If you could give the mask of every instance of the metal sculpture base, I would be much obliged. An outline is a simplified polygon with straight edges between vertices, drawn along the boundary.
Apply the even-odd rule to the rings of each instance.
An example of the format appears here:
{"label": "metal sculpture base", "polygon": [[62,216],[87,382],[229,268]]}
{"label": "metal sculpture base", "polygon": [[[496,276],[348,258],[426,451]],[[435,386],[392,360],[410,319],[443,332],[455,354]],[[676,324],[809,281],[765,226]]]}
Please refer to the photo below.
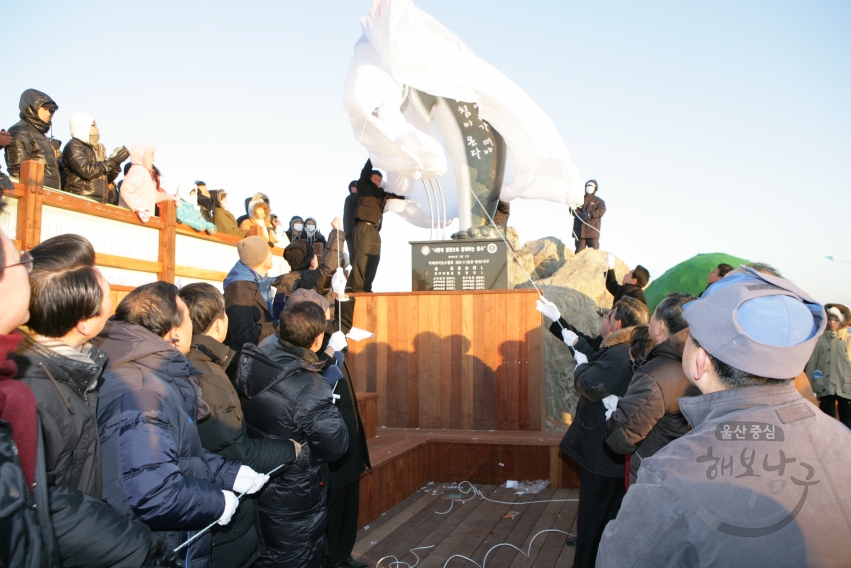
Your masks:
{"label": "metal sculpture base", "polygon": [[431,291],[496,290],[509,288],[509,252],[505,241],[498,236],[494,239],[469,239],[452,241],[424,241],[410,242],[412,249],[412,291]]}

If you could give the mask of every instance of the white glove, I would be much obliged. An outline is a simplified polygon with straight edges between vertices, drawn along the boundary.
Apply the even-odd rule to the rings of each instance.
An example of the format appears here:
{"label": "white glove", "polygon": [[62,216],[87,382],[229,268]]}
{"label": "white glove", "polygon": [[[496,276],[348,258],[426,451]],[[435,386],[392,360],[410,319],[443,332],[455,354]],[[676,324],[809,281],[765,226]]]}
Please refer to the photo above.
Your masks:
{"label": "white glove", "polygon": [[578,340],[578,335],[567,328],[563,328],[561,331],[564,343],[569,346],[574,346]]}
{"label": "white glove", "polygon": [[605,415],[607,420],[608,420],[617,407],[617,403],[619,399],[616,395],[610,395],[602,399],[602,401],[606,409]]}
{"label": "white glove", "polygon": [[542,297],[536,302],[536,309],[553,322],[558,321],[561,317],[560,312],[555,304]]}
{"label": "white glove", "polygon": [[336,270],[331,282],[331,287],[334,294],[339,301],[345,296],[345,289],[347,280],[344,271],[342,267],[338,267]]}
{"label": "white glove", "polygon": [[609,269],[614,269],[615,267],[615,257],[613,253],[612,252],[608,252],[606,256],[606,260],[608,268]]}
{"label": "white glove", "polygon": [[328,345],[332,348],[337,352],[341,351],[347,347],[347,341],[345,335],[340,331],[336,331],[330,337]]}
{"label": "white glove", "polygon": [[150,213],[146,210],[138,210],[137,214],[139,218],[143,223],[147,223],[150,219]]}
{"label": "white glove", "polygon": [[224,511],[218,522],[219,525],[226,525],[229,523],[237,508],[239,503],[237,496],[232,492],[222,490],[223,495],[224,493],[225,503]]}
{"label": "white glove", "polygon": [[576,362],[576,366],[578,366],[582,364],[586,364],[588,363],[588,359],[586,355],[579,351],[574,349],[574,358]]}
{"label": "white glove", "polygon": [[239,494],[246,493],[253,494],[260,490],[269,479],[268,475],[258,473],[248,466],[241,465],[237,474],[233,487],[233,491]]}

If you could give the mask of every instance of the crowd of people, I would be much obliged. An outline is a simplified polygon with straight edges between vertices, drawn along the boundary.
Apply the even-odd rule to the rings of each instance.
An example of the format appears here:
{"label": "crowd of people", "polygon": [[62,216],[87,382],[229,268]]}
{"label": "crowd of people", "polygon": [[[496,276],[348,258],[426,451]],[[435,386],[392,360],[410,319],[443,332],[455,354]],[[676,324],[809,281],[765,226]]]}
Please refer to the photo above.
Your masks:
{"label": "crowd of people", "polygon": [[[342,218],[334,218],[326,237],[314,217],[293,216],[285,228],[262,192],[246,198],[241,218],[230,213],[225,190],[208,190],[203,180],[179,185],[175,196],[161,190],[153,145],[135,144],[106,155],[94,117],[81,112],[70,116],[72,139],[64,148],[47,136],[57,105],[49,96],[31,89],[21,96],[21,122],[0,134],[10,175],[18,177],[22,161],[43,161],[46,186],[131,209],[146,223],[163,200],[175,200],[177,219],[198,231],[238,236],[238,259],[223,282],[223,293],[210,284],[156,282],[137,287],[113,307],[108,280],[95,265],[95,250],[85,238],[70,233],[48,239],[24,253],[0,230],[0,295],[6,299],[0,317],[0,565],[9,566],[364,567],[352,555],[357,526],[360,475],[371,463],[346,356],[356,299],[347,292],[371,292],[381,253],[380,232],[386,200],[402,198],[382,189],[382,174],[367,160],[358,179],[349,184]],[[699,297],[672,291],[650,312],[644,292],[651,274],[639,264],[617,281],[614,255],[608,254],[606,287],[614,299],[595,336],[584,334],[562,316],[557,305],[542,297],[536,305],[575,360],[574,386],[580,400],[560,448],[580,466],[580,486],[574,566],[839,565],[851,554],[851,503],[842,488],[851,480],[851,458],[845,450],[851,439],[851,309],[838,303],[822,306],[767,264],[719,265],[707,275],[707,288]],[[592,179],[575,223],[578,247],[597,247],[604,204]],[[289,272],[271,276],[275,246],[282,248]],[[0,172],[0,186],[11,188],[10,179]]]}
{"label": "crowd of people", "polygon": [[[549,330],[567,345],[576,362],[574,385],[579,399],[573,420],[560,446],[580,466],[580,491],[576,536],[567,540],[575,550],[574,567],[739,565],[844,566],[849,556],[851,502],[843,488],[851,479],[851,457],[846,449],[851,441],[851,309],[838,303],[822,306],[767,264],[755,263],[736,268],[720,263],[707,275],[707,289],[698,297],[672,291],[650,312],[643,292],[650,274],[640,265],[629,271],[618,285],[614,272],[614,257],[609,253],[606,286],[615,299],[612,309],[605,313],[595,338],[581,333],[560,315],[557,305],[543,298],[537,302],[539,311],[553,322]],[[805,488],[799,502],[773,500],[787,486]],[[782,479],[786,465],[796,463],[796,477]],[[757,491],[756,478],[773,476]],[[761,463],[763,474],[753,471]]]}
{"label": "crowd of people", "polygon": [[[177,221],[207,234],[219,233],[239,237],[260,236],[272,247],[286,248],[297,241],[304,241],[321,255],[328,243],[314,217],[293,216],[286,228],[277,214],[272,213],[269,196],[259,191],[244,201],[245,213],[237,218],[229,209],[228,193],[225,189],[209,190],[203,180],[179,184],[175,194],[165,191],[161,184],[161,173],[155,164],[156,146],[134,142],[129,150],[123,146],[117,148],[107,157],[94,116],[78,111],[70,116],[71,139],[62,150],[61,141],[49,136],[58,106],[48,94],[29,88],[21,96],[19,104],[20,121],[7,130],[0,130],[0,148],[4,148],[8,176],[0,168],[0,189],[14,189],[12,182],[19,180],[21,164],[29,159],[44,164],[44,186],[132,210],[143,223],[159,215],[157,203],[175,201]],[[380,234],[385,204],[388,199],[404,199],[381,188],[383,176],[368,160],[359,178],[348,186],[352,197],[345,200],[343,222],[348,253],[340,248],[341,263],[348,271],[348,288],[355,292],[371,292],[380,258],[381,243]],[[123,170],[123,179],[117,179]]]}
{"label": "crowd of people", "polygon": [[[337,218],[325,240],[311,218],[306,228],[292,224],[294,240],[284,250],[293,271],[278,277],[266,276],[272,265],[271,234],[252,234],[237,242],[238,260],[224,282],[224,293],[206,282],[181,287],[161,281],[139,286],[113,307],[108,281],[95,265],[95,252],[89,240],[75,234],[56,235],[22,254],[1,230],[0,292],[6,300],[0,319],[0,562],[3,566],[126,567],[156,566],[217,567],[366,567],[351,556],[357,530],[360,474],[370,465],[366,439],[345,357],[356,299],[346,295],[346,279],[341,266],[342,221]],[[246,228],[269,211],[263,195],[254,195],[247,204]],[[192,193],[205,197],[202,183],[179,189],[180,199],[191,206]],[[328,247],[317,255],[319,236]],[[199,199],[197,213],[211,203]]]}

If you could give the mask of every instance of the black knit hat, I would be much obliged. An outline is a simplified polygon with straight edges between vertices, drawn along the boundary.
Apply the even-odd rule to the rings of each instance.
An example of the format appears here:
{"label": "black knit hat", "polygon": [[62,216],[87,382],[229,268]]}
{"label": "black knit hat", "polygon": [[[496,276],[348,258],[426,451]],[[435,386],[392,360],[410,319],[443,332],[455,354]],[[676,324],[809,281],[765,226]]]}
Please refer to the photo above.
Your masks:
{"label": "black knit hat", "polygon": [[303,270],[308,268],[312,259],[315,255],[312,245],[303,240],[296,240],[286,247],[284,251],[284,258],[290,266],[292,270]]}

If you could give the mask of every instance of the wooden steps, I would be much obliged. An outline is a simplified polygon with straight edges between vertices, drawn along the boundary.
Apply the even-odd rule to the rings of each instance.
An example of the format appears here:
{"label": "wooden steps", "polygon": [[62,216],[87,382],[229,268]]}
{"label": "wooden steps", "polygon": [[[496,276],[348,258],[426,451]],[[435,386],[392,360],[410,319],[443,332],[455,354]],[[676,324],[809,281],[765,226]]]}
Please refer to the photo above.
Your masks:
{"label": "wooden steps", "polygon": [[367,525],[429,483],[459,483],[466,480],[476,484],[499,485],[510,479],[521,481],[528,480],[549,479],[551,488],[577,488],[579,484],[578,466],[557,448],[563,434],[559,432],[499,431],[378,428],[375,437],[367,439],[373,468],[364,472],[361,478],[359,528]]}

